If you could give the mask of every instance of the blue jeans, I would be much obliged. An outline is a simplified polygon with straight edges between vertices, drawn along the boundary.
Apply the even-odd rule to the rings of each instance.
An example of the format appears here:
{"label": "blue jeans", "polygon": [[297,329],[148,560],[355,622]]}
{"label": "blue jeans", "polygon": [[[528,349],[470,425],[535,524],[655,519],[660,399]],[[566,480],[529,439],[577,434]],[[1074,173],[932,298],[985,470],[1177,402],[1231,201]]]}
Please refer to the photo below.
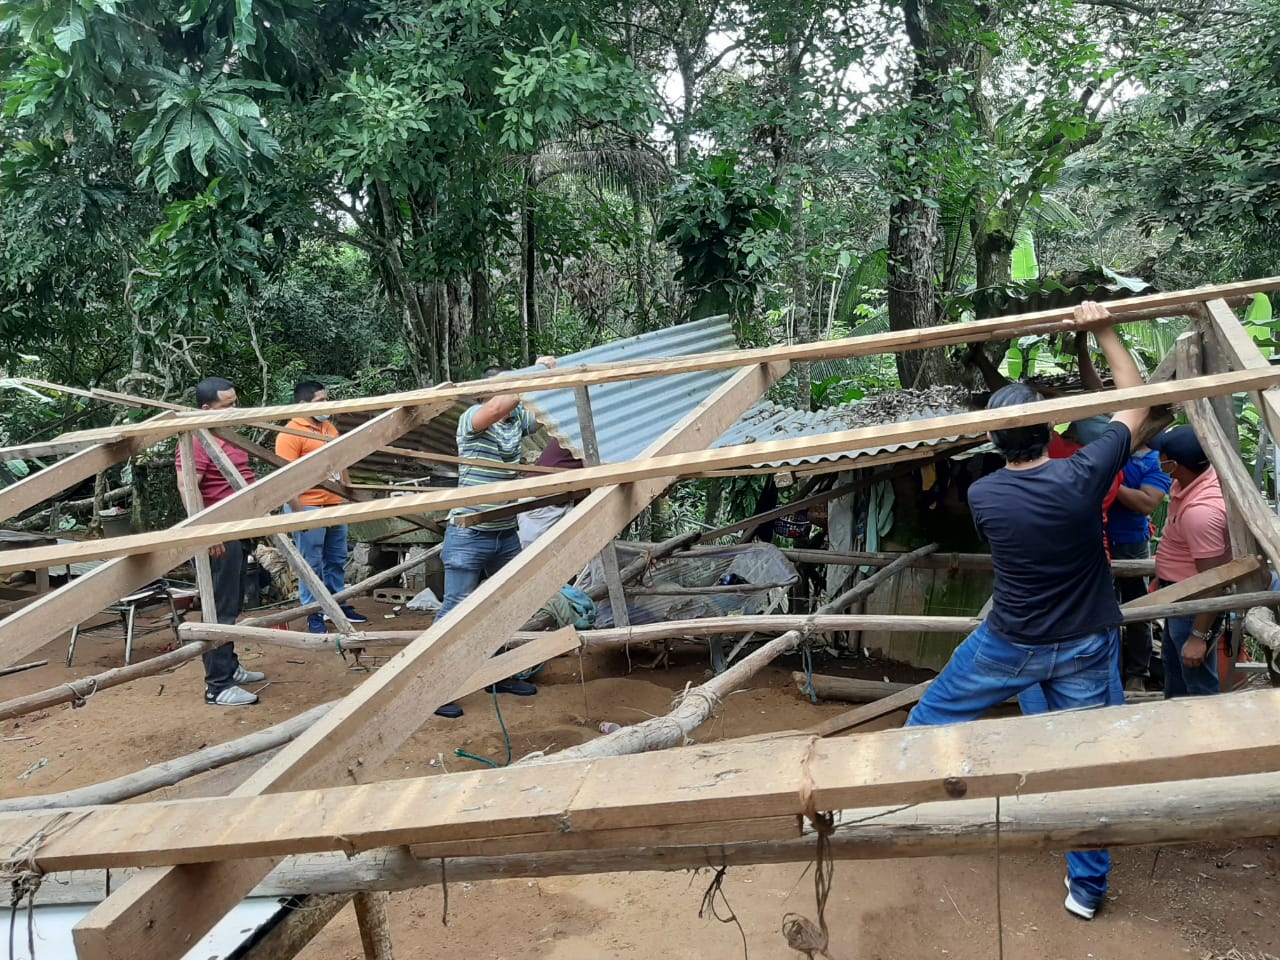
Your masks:
{"label": "blue jeans", "polygon": [[[1035,686],[1042,690],[1048,709],[1060,710],[1123,704],[1123,695],[1118,672],[1119,631],[1111,629],[1066,642],[1032,645],[1007,642],[996,638],[983,623],[964,640],[908,717],[907,726],[951,724],[976,719],[992,707]],[[1068,873],[1074,893],[1096,907],[1105,896],[1111,859],[1105,850],[1067,852]]]}
{"label": "blue jeans", "polygon": [[[308,529],[294,532],[294,539],[300,553],[331,594],[335,594],[345,589],[344,569],[348,553],[348,527],[344,524],[335,526]],[[314,603],[315,599],[310,589],[299,580],[299,602],[303,605]],[[313,506],[303,506],[303,511],[319,509]],[[287,504],[284,509],[287,514],[293,512]]]}
{"label": "blue jeans", "polygon": [[[1220,692],[1217,651],[1216,645],[1210,646],[1204,664],[1194,668],[1185,666],[1182,662],[1182,647],[1189,640],[1195,617],[1167,618],[1162,645],[1162,659],[1165,671],[1164,697],[1215,695]],[[1219,623],[1215,623],[1211,635],[1219,635]]]}
{"label": "blue jeans", "polygon": [[521,548],[517,529],[489,530],[459,527],[448,524],[442,550],[445,595],[440,610],[435,619],[440,620],[474,591],[484,577],[493,574],[518,554]]}

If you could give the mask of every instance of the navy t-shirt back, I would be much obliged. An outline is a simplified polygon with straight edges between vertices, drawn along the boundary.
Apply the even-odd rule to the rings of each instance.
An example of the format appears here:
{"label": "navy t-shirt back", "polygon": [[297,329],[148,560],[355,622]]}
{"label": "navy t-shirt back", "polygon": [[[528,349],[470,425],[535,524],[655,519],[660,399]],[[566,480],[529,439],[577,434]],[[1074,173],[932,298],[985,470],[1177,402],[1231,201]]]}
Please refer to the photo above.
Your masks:
{"label": "navy t-shirt back", "polygon": [[1050,461],[1025,471],[1003,468],[975,482],[969,490],[969,504],[979,533],[990,543],[994,570],[993,606],[985,623],[996,636],[1012,643],[1037,644],[1071,640],[1118,625],[1122,621],[1103,540],[1102,500],[1130,456],[1131,431],[1122,423],[1112,422],[1101,436],[1069,458]]}

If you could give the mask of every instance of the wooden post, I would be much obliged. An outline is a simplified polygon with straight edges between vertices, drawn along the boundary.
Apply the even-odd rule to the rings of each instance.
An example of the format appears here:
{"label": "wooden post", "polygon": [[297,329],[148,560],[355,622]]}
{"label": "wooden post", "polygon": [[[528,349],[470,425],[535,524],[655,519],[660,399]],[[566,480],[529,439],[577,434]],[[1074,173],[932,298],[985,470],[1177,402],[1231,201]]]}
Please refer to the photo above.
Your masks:
{"label": "wooden post", "polygon": [[[307,586],[313,597],[341,634],[349,634],[355,631],[337,601],[317,574],[302,555],[290,537],[284,534],[273,534],[270,539],[297,575],[300,582]],[[200,442],[232,488],[237,491],[245,489],[249,485],[213,435],[204,430],[196,432]],[[183,433],[181,442],[187,443],[191,434]]]}
{"label": "wooden post", "polygon": [[[600,557],[609,598],[612,617],[615,625],[619,627],[628,627],[630,622],[625,593],[621,580],[615,543],[611,540],[600,553]],[[588,467],[601,464],[594,419],[587,386],[581,386],[574,389],[579,425],[583,448],[583,461]]]}
{"label": "wooden post", "polygon": [[[204,506],[194,468],[194,443],[192,434],[184,433],[179,436],[179,449],[182,460],[180,480],[188,517],[202,512]],[[205,623],[217,623],[218,619],[209,553],[207,549],[201,549],[195,555],[194,560],[200,597],[202,618]]]}
{"label": "wooden post", "polygon": [[248,949],[238,954],[241,960],[294,960],[298,954],[345,906],[350,897],[342,894],[318,894],[294,899],[284,905],[276,916]]}
{"label": "wooden post", "polygon": [[[1258,543],[1250,530],[1242,511],[1247,509],[1242,500],[1225,496],[1224,482],[1224,497],[1232,555],[1236,557],[1256,556],[1258,552]],[[1206,340],[1198,330],[1183,333],[1175,343],[1179,378],[1198,376],[1204,372],[1204,365],[1201,350]],[[1206,407],[1212,411],[1214,422],[1228,449],[1239,450],[1238,432],[1232,410],[1231,395],[1226,395],[1226,406],[1205,401]],[[1243,640],[1242,619],[1233,619],[1229,621],[1227,639],[1229,656],[1227,672],[1219,678],[1220,690],[1230,690],[1235,682],[1235,665]],[[1268,578],[1260,571],[1245,582],[1246,588],[1260,589]],[[1207,423],[1202,423],[1195,428],[1203,446]],[[1192,401],[1184,406],[1188,411],[1199,401]],[[1219,350],[1218,357],[1225,366],[1225,359]],[[1215,466],[1221,480],[1222,474],[1216,461]]]}
{"label": "wooden post", "polygon": [[393,960],[391,932],[386,913],[386,906],[389,895],[386,891],[356,893],[353,899],[359,930],[366,960]]}

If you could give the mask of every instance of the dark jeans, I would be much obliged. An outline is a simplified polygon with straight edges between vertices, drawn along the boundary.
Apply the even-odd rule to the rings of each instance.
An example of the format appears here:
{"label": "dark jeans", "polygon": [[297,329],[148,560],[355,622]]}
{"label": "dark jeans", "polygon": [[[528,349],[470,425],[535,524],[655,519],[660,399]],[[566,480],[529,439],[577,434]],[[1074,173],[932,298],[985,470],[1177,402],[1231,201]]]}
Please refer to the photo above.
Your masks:
{"label": "dark jeans", "polygon": [[[960,646],[908,716],[906,726],[943,725],[973,720],[1009,697],[1034,691],[1050,710],[1066,710],[1124,704],[1116,667],[1117,631],[1108,630],[1064,642],[1033,645],[1005,642],[989,632],[984,621]],[[1096,907],[1105,898],[1111,861],[1106,850],[1069,851],[1066,856],[1071,884]]]}
{"label": "dark jeans", "polygon": [[435,619],[440,620],[474,591],[484,576],[492,575],[520,552],[520,543],[516,527],[495,531],[458,527],[451,524],[447,527],[442,553],[445,578],[445,594],[441,609]]}
{"label": "dark jeans", "polygon": [[1186,667],[1181,660],[1182,648],[1189,639],[1194,623],[1195,617],[1167,618],[1162,646],[1162,652],[1165,675],[1164,695],[1166,699],[1183,696],[1196,696],[1215,695],[1220,692],[1218,669],[1218,651],[1216,643],[1226,642],[1222,636],[1222,628],[1225,624],[1225,617],[1220,617],[1213,625],[1210,631],[1208,654],[1200,667]]}
{"label": "dark jeans", "polygon": [[[223,624],[234,624],[240,614],[243,601],[243,584],[247,550],[245,542],[236,540],[224,543],[224,556],[210,559],[218,623]],[[234,685],[234,675],[240,664],[232,642],[228,642],[203,655],[207,692],[214,694]]]}
{"label": "dark jeans", "polygon": [[[1152,635],[1150,622],[1125,624],[1122,629],[1122,659],[1121,668],[1123,682],[1144,678],[1148,675],[1152,651]],[[1140,598],[1148,592],[1148,581],[1146,577],[1116,577],[1115,582],[1118,598],[1121,604]],[[1150,555],[1148,540],[1140,543],[1111,543],[1111,555],[1113,559],[1147,559]]]}

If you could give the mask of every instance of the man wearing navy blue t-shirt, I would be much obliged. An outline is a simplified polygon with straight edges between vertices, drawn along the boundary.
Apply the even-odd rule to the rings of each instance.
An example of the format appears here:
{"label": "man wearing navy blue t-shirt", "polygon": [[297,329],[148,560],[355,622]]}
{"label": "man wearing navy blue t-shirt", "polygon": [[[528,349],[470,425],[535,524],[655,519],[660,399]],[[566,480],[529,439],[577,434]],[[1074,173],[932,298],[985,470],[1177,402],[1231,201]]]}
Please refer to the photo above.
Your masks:
{"label": "man wearing navy blue t-shirt", "polygon": [[[1118,668],[1120,614],[1103,539],[1102,501],[1132,452],[1132,436],[1148,415],[1146,408],[1117,412],[1101,436],[1067,459],[1051,460],[1046,453],[1052,428],[1047,423],[994,431],[988,435],[1007,462],[1005,467],[973,483],[968,500],[979,533],[990,543],[994,570],[993,605],[985,620],[960,646],[910,714],[908,725],[948,724],[977,718],[994,706],[1036,685],[1042,689],[1051,711],[1124,703]],[[1090,920],[1105,897],[1110,861],[1106,851],[1069,852],[1066,908],[1076,916]],[[1094,327],[1096,341],[1108,360],[1117,388],[1140,386],[1143,382],[1135,363],[1109,324],[1110,313],[1098,303],[1086,302],[1077,307],[1067,327]],[[987,408],[1009,407],[1042,399],[1030,386],[1015,382],[993,393]]]}

